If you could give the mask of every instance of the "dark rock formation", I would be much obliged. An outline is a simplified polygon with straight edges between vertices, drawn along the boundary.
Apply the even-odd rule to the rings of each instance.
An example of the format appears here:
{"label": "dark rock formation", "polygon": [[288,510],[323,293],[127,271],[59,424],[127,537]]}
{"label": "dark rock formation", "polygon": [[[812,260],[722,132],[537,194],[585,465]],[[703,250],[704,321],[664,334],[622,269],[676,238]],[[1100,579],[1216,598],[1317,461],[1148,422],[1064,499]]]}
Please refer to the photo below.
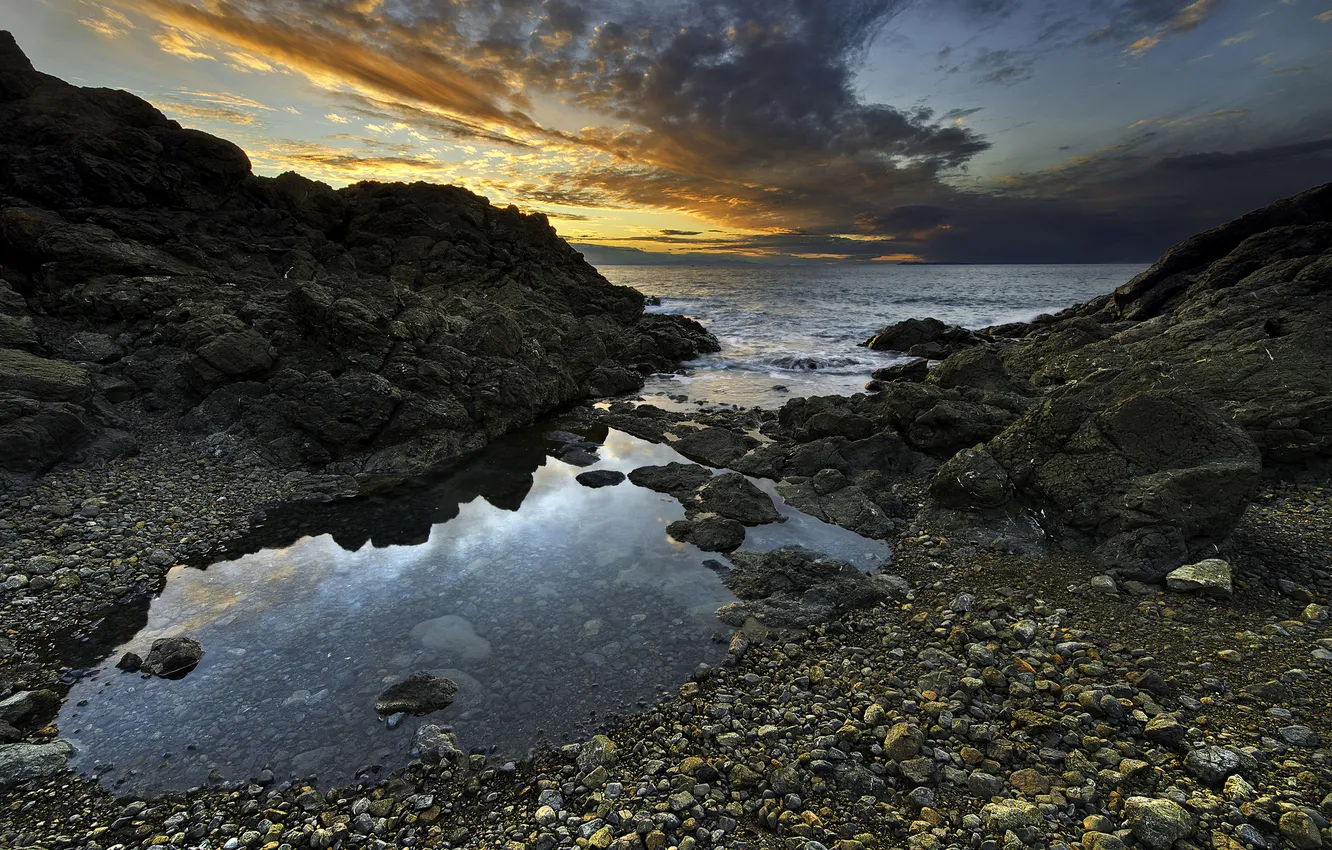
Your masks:
{"label": "dark rock formation", "polygon": [[641,467],[630,472],[627,478],[635,485],[670,495],[678,495],[692,492],[701,486],[712,477],[712,473],[702,466],[673,462],[665,465]]}
{"label": "dark rock formation", "polygon": [[185,637],[168,637],[154,640],[147,656],[142,662],[139,668],[142,673],[169,679],[181,679],[196,668],[204,653],[202,647],[196,640]]}
{"label": "dark rock formation", "polygon": [[939,345],[952,351],[932,370],[911,363],[875,379],[872,396],[792,400],[763,433],[775,439],[732,464],[746,473],[785,479],[781,491],[792,504],[850,528],[864,527],[865,515],[830,509],[810,478],[826,467],[852,476],[863,468],[844,456],[852,445],[884,444],[880,470],[891,477],[927,457],[942,463],[929,488],[937,507],[929,521],[953,536],[1029,552],[1033,541],[1092,552],[1122,575],[1158,579],[1228,535],[1248,502],[1264,466],[1273,470],[1326,468],[1332,457],[1332,195],[1331,183],[1282,201],[1174,246],[1157,264],[1111,294],[1055,315],[974,334],[932,320],[898,323],[877,335],[872,346],[940,358]]}
{"label": "dark rock formation", "polygon": [[853,483],[837,469],[824,469],[811,478],[797,476],[785,478],[778,486],[778,492],[787,504],[818,519],[847,528],[863,536],[876,539],[888,539],[898,530],[903,511],[902,501],[883,486],[882,477],[872,473],[860,478],[865,484]]}
{"label": "dark rock formation", "polygon": [[680,520],[670,523],[666,529],[667,533],[676,540],[691,543],[703,551],[718,552],[730,552],[743,544],[746,534],[744,526],[739,521],[719,516],[714,516],[693,520]]}
{"label": "dark rock formation", "polygon": [[723,582],[743,601],[723,607],[718,613],[724,622],[738,626],[751,617],[768,626],[776,628],[801,628],[830,621],[843,612],[883,600],[891,594],[889,584],[862,573],[850,563],[796,546],[765,553],[736,552],[728,556],[734,568],[723,576]]}
{"label": "dark rock formation", "polygon": [[917,383],[925,380],[929,374],[929,360],[922,358],[916,358],[902,363],[878,369],[872,373],[872,379],[884,383],[907,382]]}
{"label": "dark rock formation", "polygon": [[692,498],[683,500],[687,514],[711,513],[734,520],[746,526],[753,526],[780,521],[781,517],[770,497],[743,475],[732,471],[710,478]]}
{"label": "dark rock formation", "polygon": [[756,439],[721,428],[713,427],[704,427],[687,433],[672,444],[672,448],[689,459],[715,467],[727,467],[759,443]]}
{"label": "dark rock formation", "polygon": [[469,450],[567,401],[636,389],[643,375],[715,347],[716,341],[691,319],[643,313],[643,295],[608,283],[551,229],[544,217],[496,207],[456,186],[362,183],[338,191],[291,173],[275,178],[254,176],[245,153],[228,141],[182,127],[128,92],[77,88],[35,71],[7,32],[0,43],[0,483],[19,484],[70,456],[105,428],[124,428],[121,404],[167,416],[199,438],[225,431],[276,463],[346,473],[419,469]]}
{"label": "dark rock formation", "polygon": [[450,679],[432,674],[416,673],[401,682],[391,685],[381,693],[375,705],[376,712],[387,715],[401,712],[413,715],[423,715],[446,707],[452,704],[457,694],[457,684]]}
{"label": "dark rock formation", "polygon": [[1150,268],[1112,293],[1025,328],[1023,343],[1003,352],[1008,369],[1041,387],[1065,386],[1100,372],[1118,372],[1140,363],[1161,363],[1158,386],[1182,387],[1232,418],[1247,430],[1269,465],[1325,464],[1332,455],[1332,337],[1327,333],[1332,312],[1332,183],[1275,203],[1177,244]]}
{"label": "dark rock formation", "polygon": [[986,340],[982,335],[964,328],[948,325],[934,318],[915,319],[911,318],[883,328],[862,344],[873,350],[897,351],[916,358],[939,359],[957,351],[983,344]]}
{"label": "dark rock formation", "polygon": [[617,485],[623,482],[626,477],[624,473],[617,470],[594,470],[581,473],[575,477],[579,484],[593,489]]}

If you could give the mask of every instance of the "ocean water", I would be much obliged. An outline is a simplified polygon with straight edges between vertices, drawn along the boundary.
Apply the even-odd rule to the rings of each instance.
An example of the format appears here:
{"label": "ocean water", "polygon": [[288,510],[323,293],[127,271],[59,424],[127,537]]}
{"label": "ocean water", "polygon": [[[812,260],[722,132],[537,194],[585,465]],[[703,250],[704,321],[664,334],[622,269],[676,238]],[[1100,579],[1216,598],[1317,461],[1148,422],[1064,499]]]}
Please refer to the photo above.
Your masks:
{"label": "ocean water", "polygon": [[[902,360],[897,356],[858,347],[881,327],[907,318],[932,316],[946,322],[972,328],[1033,319],[1107,293],[1146,268],[1137,265],[888,265],[884,266],[606,266],[599,269],[611,282],[632,286],[663,302],[649,311],[687,314],[699,320],[720,339],[722,351],[689,364],[685,376],[654,376],[643,392],[656,405],[677,409],[714,404],[778,407],[789,397],[860,392],[874,369]],[[688,402],[670,401],[670,396],[687,396]]]}

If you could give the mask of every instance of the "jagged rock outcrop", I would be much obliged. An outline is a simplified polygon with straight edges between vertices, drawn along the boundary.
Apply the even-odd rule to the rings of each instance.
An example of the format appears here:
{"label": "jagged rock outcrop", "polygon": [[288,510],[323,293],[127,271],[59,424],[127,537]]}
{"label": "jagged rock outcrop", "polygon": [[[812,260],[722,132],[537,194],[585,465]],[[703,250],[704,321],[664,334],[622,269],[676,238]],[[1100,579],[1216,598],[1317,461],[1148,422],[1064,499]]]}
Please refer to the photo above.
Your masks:
{"label": "jagged rock outcrop", "polygon": [[[908,321],[882,330],[873,345],[927,357],[947,356],[931,369],[921,360],[877,376],[869,396],[792,400],[764,433],[776,440],[735,461],[736,469],[788,480],[781,492],[813,497],[811,466],[848,471],[840,453],[849,445],[897,440],[899,470],[921,455],[943,464],[932,478],[933,525],[980,542],[1033,534],[1060,547],[1091,551],[1122,575],[1157,579],[1228,535],[1253,494],[1263,469],[1325,467],[1332,456],[1332,201],[1332,183],[1276,203],[1176,245],[1155,265],[1114,292],[1054,316],[972,334],[934,321]],[[863,517],[827,518],[853,527]]]}
{"label": "jagged rock outcrop", "polygon": [[[290,172],[273,179],[253,175],[245,152],[229,142],[179,125],[126,91],[78,88],[34,70],[8,33],[0,33],[0,479],[12,485],[69,458],[109,429],[124,428],[122,404],[172,418],[193,436],[225,433],[280,464],[339,472],[404,471],[456,456],[567,401],[636,389],[643,376],[717,346],[697,323],[679,317],[643,314],[643,295],[607,282],[539,216],[500,208],[456,186],[361,183],[338,191]],[[105,451],[132,450],[132,441],[116,440]]]}

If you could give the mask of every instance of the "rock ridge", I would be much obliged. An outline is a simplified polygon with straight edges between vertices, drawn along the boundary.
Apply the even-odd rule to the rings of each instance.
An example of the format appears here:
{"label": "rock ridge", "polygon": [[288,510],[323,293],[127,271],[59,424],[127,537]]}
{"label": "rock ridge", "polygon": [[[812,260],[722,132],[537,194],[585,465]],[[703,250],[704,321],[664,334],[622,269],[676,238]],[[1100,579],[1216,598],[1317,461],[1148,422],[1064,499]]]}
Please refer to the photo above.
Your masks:
{"label": "rock ridge", "polygon": [[362,182],[339,190],[289,172],[273,178],[254,175],[247,155],[233,143],[181,126],[129,92],[76,87],[36,71],[8,32],[0,32],[0,446],[0,486],[20,486],[58,463],[94,460],[133,450],[132,423],[137,414],[170,421],[214,451],[256,452],[275,465],[340,473],[413,471],[461,454],[564,403],[636,389],[645,376],[718,346],[698,323],[683,317],[643,314],[644,295],[605,280],[538,215],[500,207],[458,186]]}

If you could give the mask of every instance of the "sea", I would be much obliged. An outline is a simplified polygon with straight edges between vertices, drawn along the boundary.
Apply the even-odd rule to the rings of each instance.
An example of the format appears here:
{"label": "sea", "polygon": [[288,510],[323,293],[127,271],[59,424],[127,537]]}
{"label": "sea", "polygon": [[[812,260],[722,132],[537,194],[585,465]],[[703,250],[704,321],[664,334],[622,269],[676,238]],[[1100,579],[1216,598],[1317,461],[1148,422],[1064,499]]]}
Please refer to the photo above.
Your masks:
{"label": "sea", "polygon": [[881,327],[909,318],[933,317],[972,329],[1031,319],[1042,313],[1053,313],[1114,289],[1145,269],[1144,265],[916,265],[736,266],[603,266],[598,270],[613,283],[628,285],[662,302],[648,308],[652,312],[684,314],[696,318],[721,341],[721,351],[687,364],[683,374],[653,376],[642,392],[653,404],[670,409],[724,406],[776,408],[792,397],[860,392],[875,369],[903,360],[899,355],[872,351],[859,346]]}

